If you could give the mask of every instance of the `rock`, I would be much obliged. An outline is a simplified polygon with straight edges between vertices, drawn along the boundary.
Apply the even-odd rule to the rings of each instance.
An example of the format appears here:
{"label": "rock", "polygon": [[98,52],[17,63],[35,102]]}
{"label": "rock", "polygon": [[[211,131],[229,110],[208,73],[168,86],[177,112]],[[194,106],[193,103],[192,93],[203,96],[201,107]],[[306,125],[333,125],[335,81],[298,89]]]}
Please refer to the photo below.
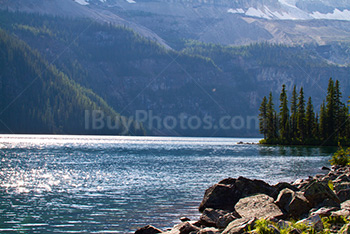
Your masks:
{"label": "rock", "polygon": [[350,210],[344,209],[339,210],[334,212],[332,212],[331,216],[341,216],[350,217]]}
{"label": "rock", "polygon": [[321,170],[330,171],[331,169],[327,167],[323,166],[321,169]]}
{"label": "rock", "polygon": [[288,213],[289,211],[289,205],[291,201],[295,195],[295,192],[291,190],[288,188],[284,189],[279,193],[279,194],[277,198],[276,203],[285,213]]}
{"label": "rock", "polygon": [[245,218],[241,218],[233,221],[226,227],[222,233],[223,234],[241,234],[247,231],[249,227],[249,226],[253,226],[256,220],[255,218],[251,219]]}
{"label": "rock", "polygon": [[222,232],[218,231],[220,230],[212,227],[210,228],[206,228],[202,229],[197,233],[200,234],[219,234]]}
{"label": "rock", "polygon": [[208,209],[205,209],[200,217],[200,223],[205,226],[208,227],[217,227],[217,223],[220,217],[224,216],[225,215],[230,212],[219,210],[215,210],[211,208],[206,208]]}
{"label": "rock", "polygon": [[186,217],[185,217],[181,217],[180,220],[182,222],[192,221],[188,218]]}
{"label": "rock", "polygon": [[168,234],[190,234],[192,232],[198,233],[200,230],[201,229],[195,226],[189,222],[184,222],[174,226],[175,227],[171,230],[163,233]]}
{"label": "rock", "polygon": [[336,178],[333,182],[335,183],[340,182],[350,182],[350,178],[345,174],[342,174]]}
{"label": "rock", "polygon": [[341,202],[343,202],[349,199],[350,199],[350,189],[343,189],[339,191],[337,191],[337,195]]}
{"label": "rock", "polygon": [[334,185],[334,190],[337,191],[348,189],[350,189],[350,182],[335,182]]}
{"label": "rock", "polygon": [[243,177],[239,177],[238,179],[229,178],[222,181],[212,186],[206,190],[204,197],[200,205],[199,209],[201,212],[208,208],[218,209],[223,210],[234,211],[234,207],[237,202],[242,198],[251,195],[259,193],[265,194],[273,197],[277,197],[278,193],[275,188],[271,186],[263,181],[259,180],[251,180]]}
{"label": "rock", "polygon": [[231,214],[233,213],[229,213],[225,215],[220,217],[219,218],[216,224],[217,227],[223,229],[227,227],[229,223],[238,218],[241,218],[238,214],[236,215]]}
{"label": "rock", "polygon": [[149,234],[164,233],[159,229],[155,228],[154,226],[148,225],[147,226],[140,228],[134,233],[137,234]]}
{"label": "rock", "polygon": [[345,225],[344,225],[339,232],[341,234],[350,234],[350,223]]}
{"label": "rock", "polygon": [[282,190],[287,188],[291,190],[297,192],[295,191],[299,191],[299,189],[297,187],[286,182],[281,182],[279,183],[275,185],[274,184],[274,188],[279,192],[282,191]]}
{"label": "rock", "polygon": [[288,229],[286,228],[291,227],[292,223],[288,221],[283,220],[279,220],[277,223],[277,227],[279,227],[281,229]]}
{"label": "rock", "polygon": [[321,217],[330,216],[332,212],[337,211],[338,209],[334,207],[328,208],[330,207],[323,207],[311,213],[311,216],[319,215]]}
{"label": "rock", "polygon": [[307,186],[305,190],[304,195],[309,202],[312,207],[318,207],[327,199],[331,200],[340,205],[340,201],[336,194],[326,185],[325,185],[321,182],[312,182],[311,184]]}
{"label": "rock", "polygon": [[248,197],[247,197],[240,199],[238,203],[235,205],[235,209],[240,216],[246,218],[254,218],[254,217],[258,219],[263,218],[279,218],[283,217],[283,213],[278,206],[274,203],[274,199],[271,197],[264,194],[260,194]]}
{"label": "rock", "polygon": [[341,204],[341,209],[345,209],[350,210],[350,200],[348,200],[342,203]]}
{"label": "rock", "polygon": [[314,228],[317,231],[322,231],[324,229],[322,221],[320,216],[318,215],[313,215],[315,216],[311,216],[305,219],[301,220],[296,223],[297,224],[301,223],[309,226]]}

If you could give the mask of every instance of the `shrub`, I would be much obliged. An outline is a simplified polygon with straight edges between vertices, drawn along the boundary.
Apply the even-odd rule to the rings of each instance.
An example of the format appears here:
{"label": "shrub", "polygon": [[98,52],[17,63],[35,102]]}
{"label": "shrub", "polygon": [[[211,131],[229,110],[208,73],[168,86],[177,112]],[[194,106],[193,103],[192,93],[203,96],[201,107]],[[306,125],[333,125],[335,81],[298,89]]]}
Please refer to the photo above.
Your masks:
{"label": "shrub", "polygon": [[345,166],[350,164],[350,147],[345,150],[344,148],[340,146],[340,148],[335,152],[330,161],[331,165],[334,165]]}

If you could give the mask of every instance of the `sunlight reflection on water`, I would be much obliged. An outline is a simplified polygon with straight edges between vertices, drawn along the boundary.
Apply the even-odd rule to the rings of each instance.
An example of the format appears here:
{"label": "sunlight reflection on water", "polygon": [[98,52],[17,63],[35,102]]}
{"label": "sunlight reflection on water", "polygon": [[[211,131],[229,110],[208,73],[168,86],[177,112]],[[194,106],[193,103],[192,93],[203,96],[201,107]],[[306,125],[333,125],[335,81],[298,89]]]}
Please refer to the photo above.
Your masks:
{"label": "sunlight reflection on water", "polygon": [[320,173],[320,167],[328,164],[329,155],[335,150],[331,148],[299,147],[272,147],[247,144],[236,144],[240,141],[257,143],[259,139],[140,137],[60,136],[0,135],[0,158],[1,162],[0,173],[0,232],[12,232],[48,233],[52,232],[65,233],[71,232],[82,233],[132,233],[138,227],[150,224],[163,228],[169,227],[178,222],[179,216],[198,217],[197,208],[206,188],[224,178],[243,176],[260,179],[273,183],[283,180],[289,182],[297,178]]}

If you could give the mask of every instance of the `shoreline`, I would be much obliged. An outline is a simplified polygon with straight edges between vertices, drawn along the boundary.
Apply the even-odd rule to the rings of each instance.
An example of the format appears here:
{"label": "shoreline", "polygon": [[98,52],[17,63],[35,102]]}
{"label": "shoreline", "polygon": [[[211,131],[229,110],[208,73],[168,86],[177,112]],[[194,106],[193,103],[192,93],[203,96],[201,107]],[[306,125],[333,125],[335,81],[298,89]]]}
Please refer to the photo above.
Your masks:
{"label": "shoreline", "polygon": [[[271,185],[261,180],[249,179],[244,177],[234,178],[227,178],[213,185],[206,190],[202,201],[199,207],[201,215],[198,220],[192,221],[185,217],[180,218],[179,224],[170,229],[164,230],[159,229],[150,225],[138,229],[134,234],[151,234],[155,233],[178,234],[221,234],[262,233],[259,228],[266,228],[275,231],[267,233],[280,233],[282,229],[289,230],[287,233],[312,233],[350,233],[350,166],[341,167],[332,165],[332,169],[323,167],[325,174],[318,174],[305,179],[298,179],[291,183],[281,182]],[[297,223],[292,220],[299,220]]]}

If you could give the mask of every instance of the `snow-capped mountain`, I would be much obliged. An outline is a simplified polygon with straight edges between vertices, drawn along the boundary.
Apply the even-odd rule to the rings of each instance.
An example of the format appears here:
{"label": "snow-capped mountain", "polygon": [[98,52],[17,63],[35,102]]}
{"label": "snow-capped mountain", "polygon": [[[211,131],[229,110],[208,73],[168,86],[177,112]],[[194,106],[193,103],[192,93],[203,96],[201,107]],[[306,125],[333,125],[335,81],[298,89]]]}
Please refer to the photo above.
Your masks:
{"label": "snow-capped mountain", "polygon": [[157,41],[165,46],[169,45],[174,48],[180,46],[183,39],[193,39],[211,43],[240,45],[254,42],[267,41],[277,43],[295,44],[312,43],[325,44],[340,41],[350,41],[350,0],[49,0],[0,0],[0,7],[7,9],[77,17],[87,17],[104,22],[110,22],[130,27],[142,35]]}
{"label": "snow-capped mountain", "polygon": [[[344,20],[350,21],[350,1],[342,0],[331,1],[329,0],[271,0],[257,1],[251,0],[245,1],[233,0],[210,0],[212,1],[196,0],[192,1],[186,0],[180,0],[176,1],[172,0],[161,0],[158,2],[169,3],[175,3],[188,4],[196,7],[205,6],[226,7],[228,13],[239,14],[247,16],[267,19],[290,20],[300,20],[321,19]],[[87,5],[91,3],[96,4],[96,2],[106,4],[106,6],[114,6],[117,4],[123,4],[122,1],[132,4],[145,3],[150,3],[153,1],[133,0],[73,0],[82,5]]]}

